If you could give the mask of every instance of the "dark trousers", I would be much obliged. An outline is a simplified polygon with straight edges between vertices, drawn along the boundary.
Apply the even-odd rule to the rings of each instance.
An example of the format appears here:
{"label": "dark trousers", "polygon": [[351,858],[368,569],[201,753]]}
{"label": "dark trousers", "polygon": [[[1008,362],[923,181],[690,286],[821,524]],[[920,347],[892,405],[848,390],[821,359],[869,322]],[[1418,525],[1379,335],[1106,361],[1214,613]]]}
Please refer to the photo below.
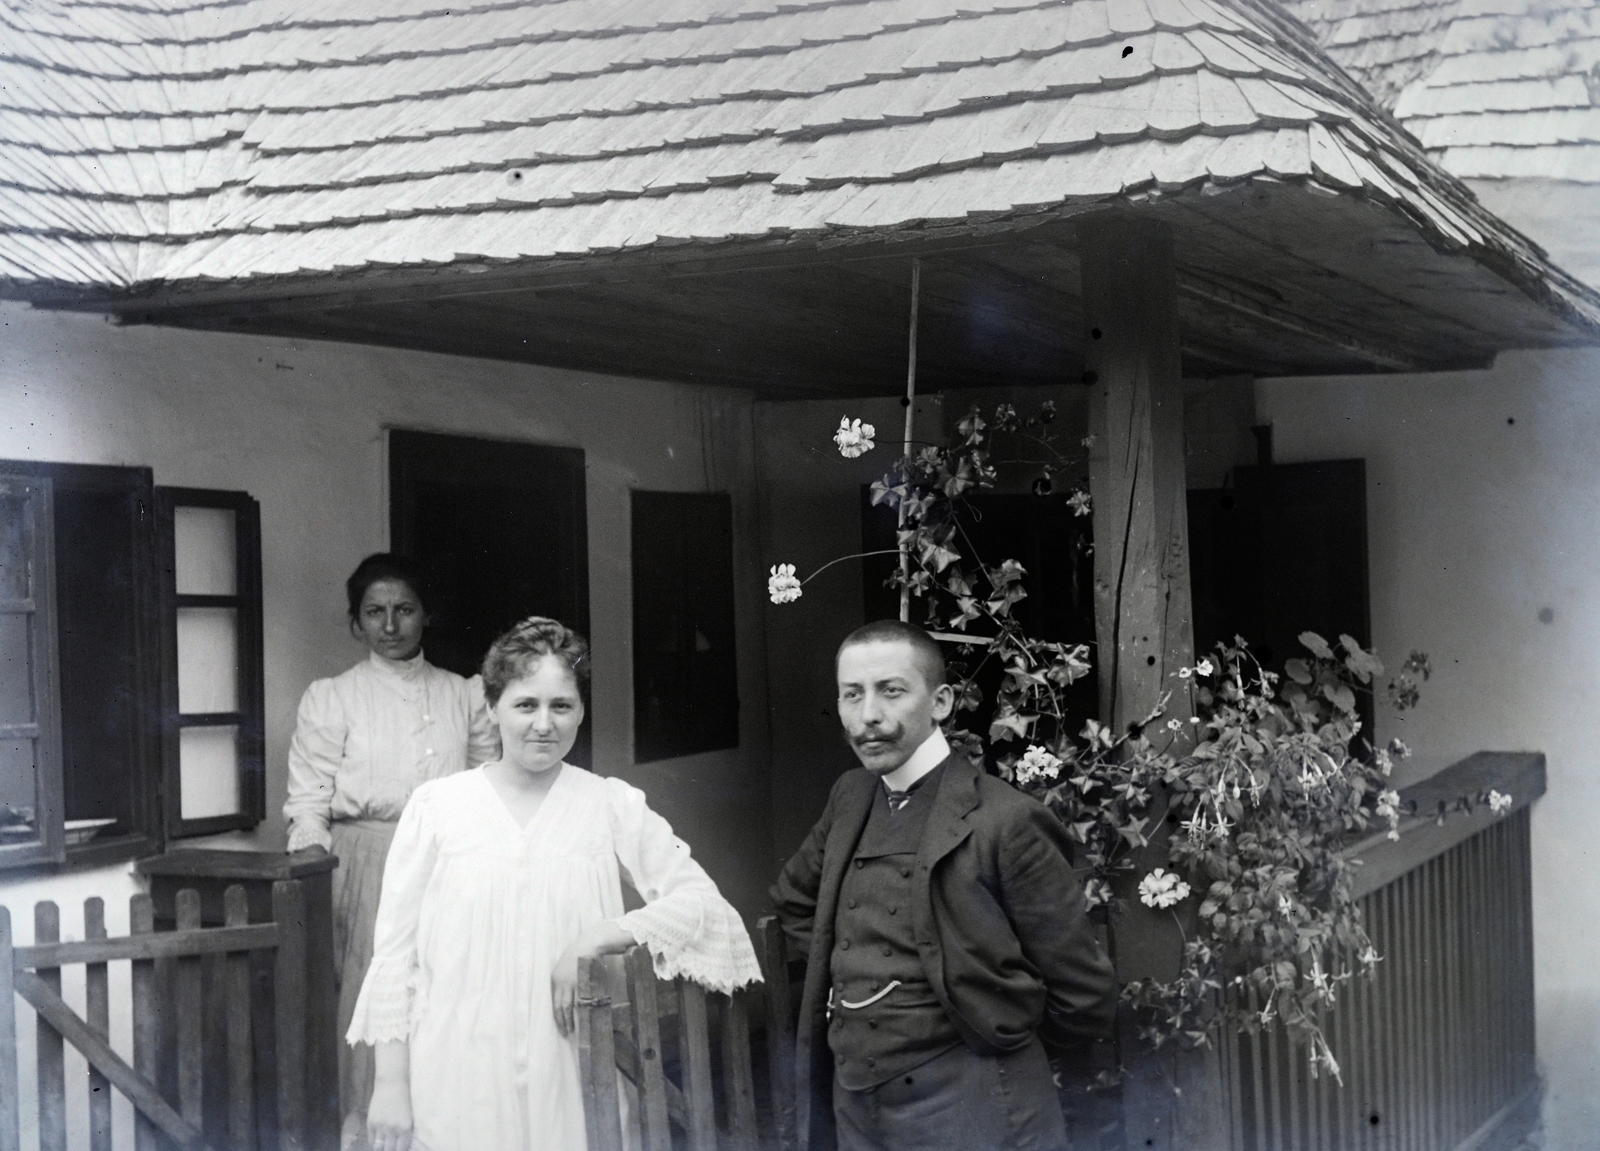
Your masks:
{"label": "dark trousers", "polygon": [[994,1057],[981,1056],[961,1045],[896,1078],[869,1090],[851,1092],[835,1081],[833,1091],[838,1151],[1065,1151],[1068,1137],[1052,1075],[1042,1044],[1036,1038],[1021,1050]]}

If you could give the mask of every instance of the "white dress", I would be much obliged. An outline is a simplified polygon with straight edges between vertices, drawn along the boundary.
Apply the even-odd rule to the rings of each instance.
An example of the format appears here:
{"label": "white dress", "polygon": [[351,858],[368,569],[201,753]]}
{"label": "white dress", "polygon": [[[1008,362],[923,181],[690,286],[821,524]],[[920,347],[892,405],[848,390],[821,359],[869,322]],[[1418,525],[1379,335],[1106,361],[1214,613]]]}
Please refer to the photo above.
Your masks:
{"label": "white dress", "polygon": [[[650,948],[658,977],[685,977],[722,992],[761,978],[743,923],[665,820],[648,808],[643,792],[624,782],[566,765],[527,826],[521,829],[483,771],[461,773],[419,786],[403,813],[385,872],[371,964],[346,1039],[355,1044],[409,1038],[414,1141],[427,1151],[581,1151],[586,1142],[576,1043],[558,1033],[553,1012],[551,974],[556,960],[587,927],[610,919]],[[619,865],[647,904],[624,915]]]}

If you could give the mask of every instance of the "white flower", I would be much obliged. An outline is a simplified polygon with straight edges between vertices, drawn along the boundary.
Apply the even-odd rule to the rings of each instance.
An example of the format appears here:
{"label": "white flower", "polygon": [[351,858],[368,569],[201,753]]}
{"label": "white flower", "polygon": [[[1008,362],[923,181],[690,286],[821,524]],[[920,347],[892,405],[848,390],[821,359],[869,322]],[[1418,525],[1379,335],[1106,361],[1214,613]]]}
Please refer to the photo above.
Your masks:
{"label": "white flower", "polygon": [[1183,730],[1184,724],[1179,720],[1174,718],[1168,720],[1166,724],[1167,729],[1175,733]]}
{"label": "white flower", "polygon": [[1053,780],[1058,777],[1062,760],[1039,745],[1031,745],[1016,764],[1014,770],[1016,782],[1021,785],[1027,785],[1043,780]]}
{"label": "white flower", "polygon": [[1213,674],[1215,669],[1214,666],[1208,658],[1202,658],[1196,666],[1194,670],[1196,675],[1201,676],[1209,676]]}
{"label": "white flower", "polygon": [[1490,790],[1488,798],[1488,802],[1492,812],[1497,815],[1501,814],[1506,811],[1512,806],[1513,800],[1511,796],[1501,793],[1497,790]]}
{"label": "white flower", "polygon": [[801,582],[795,577],[795,568],[793,564],[777,564],[770,569],[768,589],[771,601],[775,604],[783,604],[795,601],[802,595]]}
{"label": "white flower", "polygon": [[1190,886],[1176,875],[1158,867],[1140,882],[1138,890],[1141,903],[1152,908],[1168,908],[1189,897],[1191,890]]}
{"label": "white flower", "polygon": [[1368,969],[1374,968],[1382,959],[1373,946],[1369,943],[1366,948],[1360,956],[1360,962]]}
{"label": "white flower", "polygon": [[1078,517],[1083,517],[1091,515],[1091,497],[1089,493],[1080,489],[1075,491],[1067,502],[1068,506],[1073,509],[1074,515]]}
{"label": "white flower", "polygon": [[1379,817],[1393,823],[1397,822],[1399,815],[1399,804],[1400,800],[1397,791],[1389,788],[1379,794],[1376,803],[1376,812]]}
{"label": "white flower", "polygon": [[1395,738],[1390,741],[1389,750],[1396,758],[1408,758],[1412,753],[1408,746],[1400,738]]}
{"label": "white flower", "polygon": [[1097,440],[1093,433],[1082,438],[1080,442],[1081,446],[1087,448],[1091,448]]}
{"label": "white flower", "polygon": [[1386,778],[1391,774],[1393,765],[1391,756],[1385,749],[1379,749],[1375,754],[1375,762]]}
{"label": "white flower", "polygon": [[1194,669],[1187,667],[1180,667],[1177,673],[1179,678],[1187,680],[1194,674]]}
{"label": "white flower", "polygon": [[1090,907],[1109,903],[1113,897],[1113,892],[1109,883],[1103,879],[1097,878],[1091,878],[1085,882],[1083,889],[1086,903]]}
{"label": "white flower", "polygon": [[833,438],[841,453],[846,458],[856,458],[875,448],[875,429],[873,425],[864,423],[859,419],[852,420],[845,416]]}

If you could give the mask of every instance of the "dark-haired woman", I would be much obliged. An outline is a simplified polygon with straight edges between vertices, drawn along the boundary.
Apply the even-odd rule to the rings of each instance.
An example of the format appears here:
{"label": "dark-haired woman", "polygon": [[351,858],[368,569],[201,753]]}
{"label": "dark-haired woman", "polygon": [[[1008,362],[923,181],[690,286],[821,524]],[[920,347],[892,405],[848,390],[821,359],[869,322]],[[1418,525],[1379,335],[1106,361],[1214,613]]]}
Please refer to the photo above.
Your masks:
{"label": "dark-haired woman", "polygon": [[[312,682],[303,696],[288,757],[288,797],[283,811],[289,827],[288,851],[333,851],[341,862],[333,877],[336,959],[340,973],[339,1020],[341,1032],[348,1026],[369,961],[383,868],[397,822],[411,794],[421,784],[498,758],[498,743],[477,676],[470,680],[426,663],[420,644],[426,617],[419,574],[405,557],[378,553],[364,559],[346,583],[351,633],[367,647],[369,656],[339,676]],[[371,1048],[340,1047],[340,1085],[345,1147],[357,1142],[373,1088]]]}
{"label": "dark-haired woman", "polygon": [[[583,721],[588,661],[585,641],[556,621],[533,616],[498,639],[486,658],[483,678],[503,744],[502,757],[485,768],[422,785],[405,809],[385,873],[372,962],[346,1039],[377,1047],[377,1078],[367,1122],[373,1151],[578,1151],[587,1146],[574,1018],[578,960],[645,944],[660,978],[685,978],[724,992],[760,979],[754,953],[739,916],[637,787],[564,763]],[[620,879],[624,871],[646,905],[625,914]]]}

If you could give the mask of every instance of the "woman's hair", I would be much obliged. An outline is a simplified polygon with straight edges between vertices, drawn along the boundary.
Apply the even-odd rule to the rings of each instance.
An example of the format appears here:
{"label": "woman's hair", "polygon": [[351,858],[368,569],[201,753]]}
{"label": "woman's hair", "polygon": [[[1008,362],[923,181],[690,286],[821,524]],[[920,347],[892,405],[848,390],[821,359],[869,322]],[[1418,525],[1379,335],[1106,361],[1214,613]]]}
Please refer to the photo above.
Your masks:
{"label": "woman's hair", "polygon": [[485,696],[491,707],[495,705],[507,686],[527,673],[531,666],[544,657],[554,656],[562,661],[571,672],[581,692],[586,695],[590,676],[589,648],[585,638],[558,621],[546,617],[532,616],[515,625],[496,639],[487,652],[482,669]]}
{"label": "woman's hair", "polygon": [[354,622],[358,619],[362,602],[367,591],[375,583],[386,580],[398,581],[406,584],[425,610],[427,591],[419,569],[412,559],[401,555],[389,553],[374,553],[364,558],[346,581],[346,587],[349,619]]}

